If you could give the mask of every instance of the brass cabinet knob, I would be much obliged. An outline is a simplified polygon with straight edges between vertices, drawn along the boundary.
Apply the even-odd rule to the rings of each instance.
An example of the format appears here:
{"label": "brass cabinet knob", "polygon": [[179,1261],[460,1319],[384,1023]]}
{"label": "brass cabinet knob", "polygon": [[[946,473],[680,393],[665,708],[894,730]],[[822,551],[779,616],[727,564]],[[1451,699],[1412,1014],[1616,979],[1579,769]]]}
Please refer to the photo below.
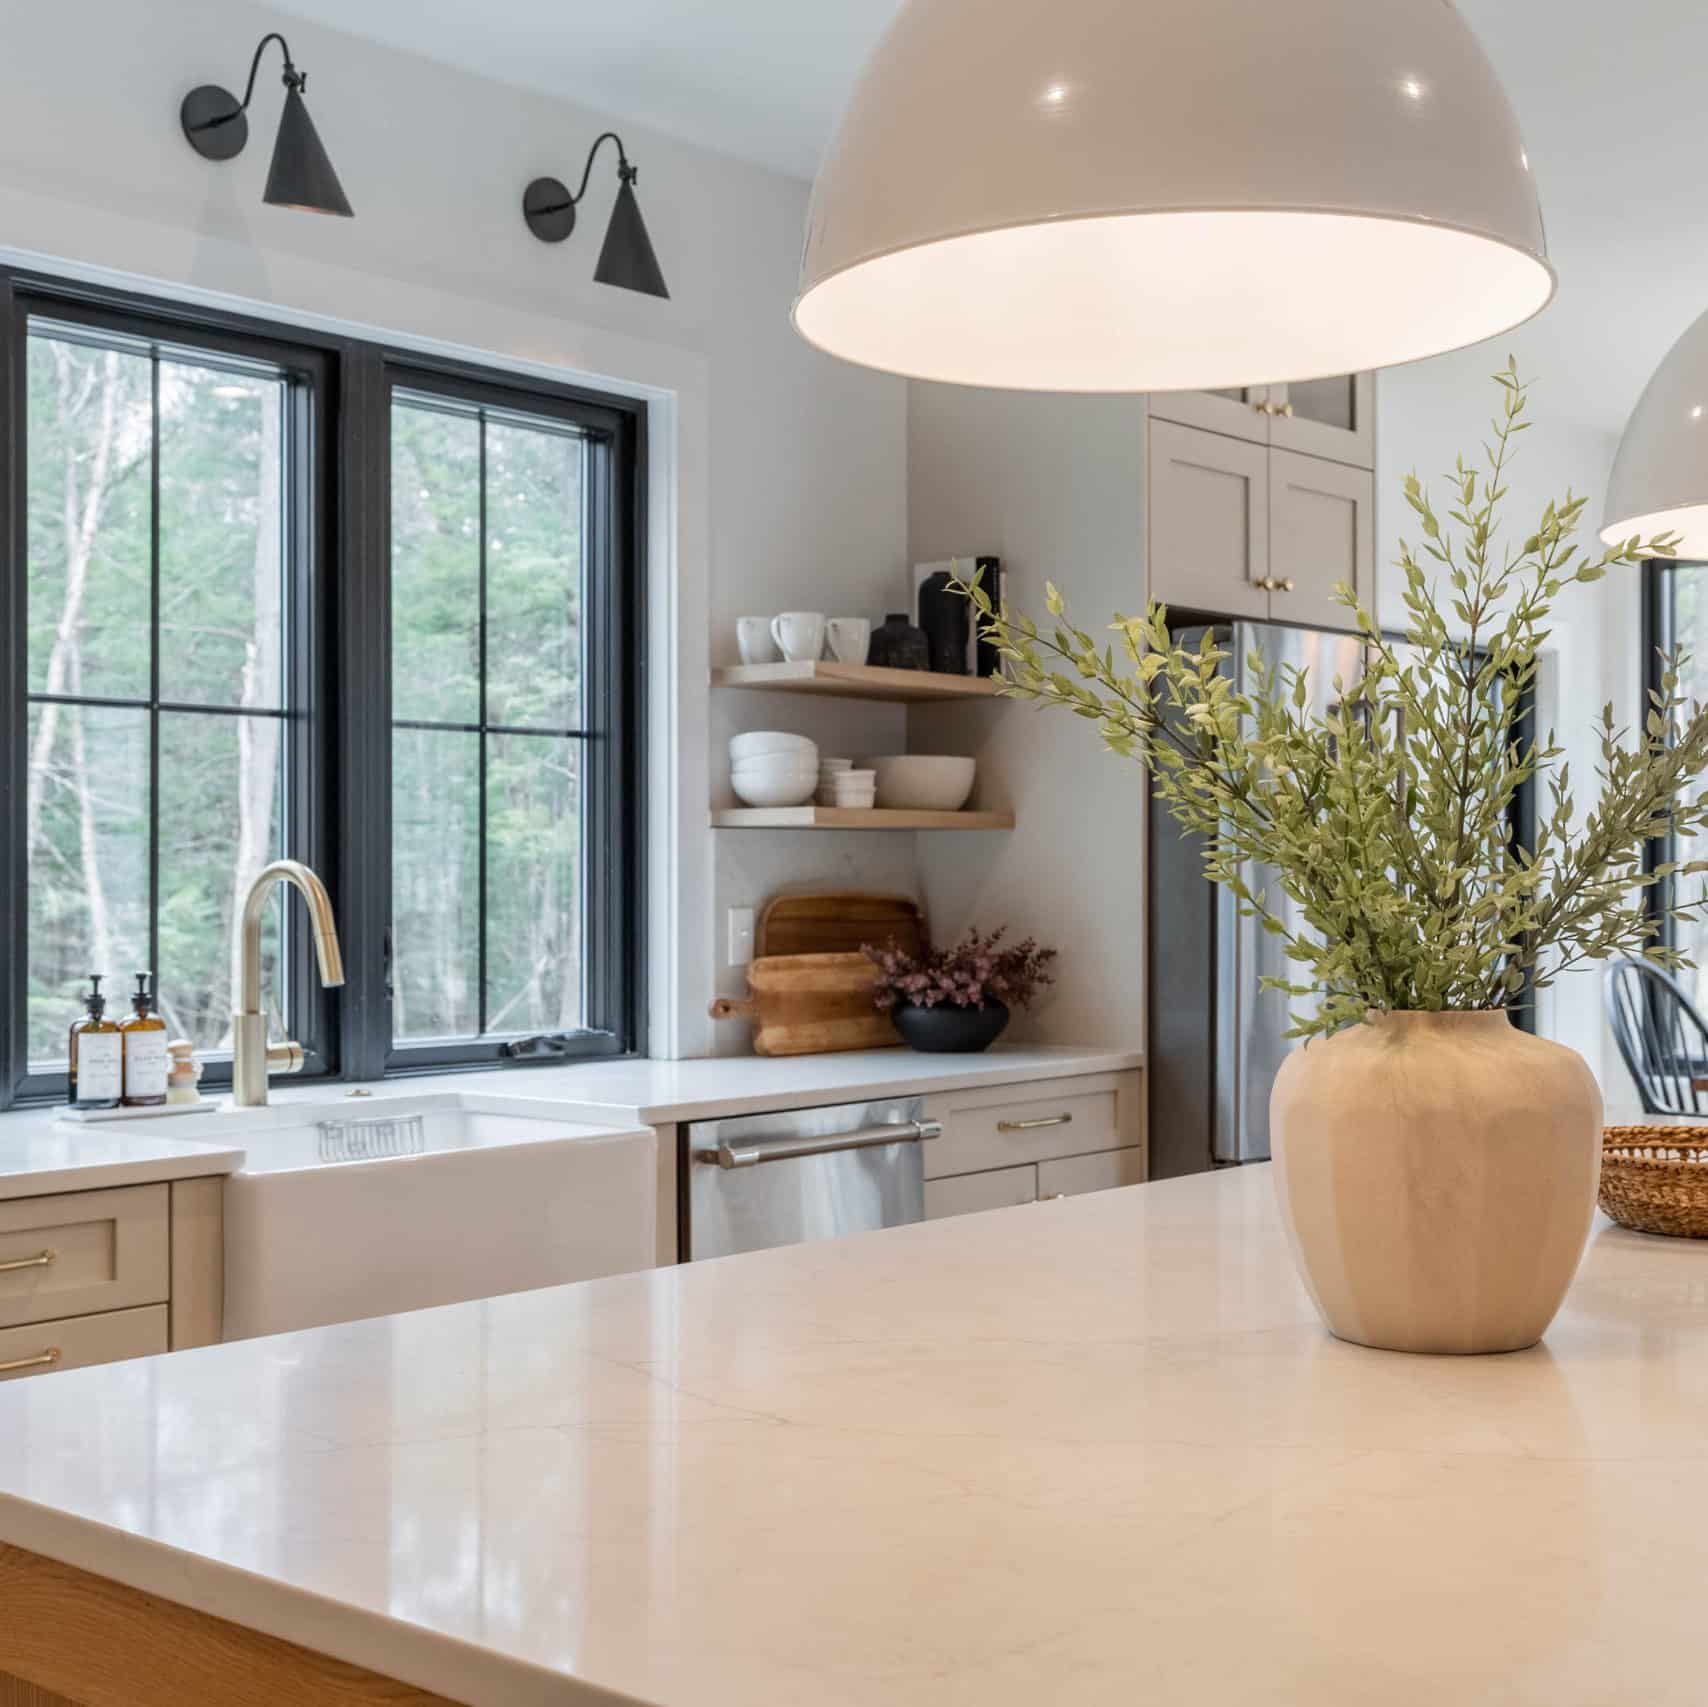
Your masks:
{"label": "brass cabinet knob", "polygon": [[1295,590],[1295,582],[1293,578],[1287,577],[1278,581],[1271,580],[1272,589],[1288,592]]}
{"label": "brass cabinet knob", "polygon": [[1290,402],[1278,406],[1275,412],[1286,418],[1293,418],[1295,413],[1294,407]]}

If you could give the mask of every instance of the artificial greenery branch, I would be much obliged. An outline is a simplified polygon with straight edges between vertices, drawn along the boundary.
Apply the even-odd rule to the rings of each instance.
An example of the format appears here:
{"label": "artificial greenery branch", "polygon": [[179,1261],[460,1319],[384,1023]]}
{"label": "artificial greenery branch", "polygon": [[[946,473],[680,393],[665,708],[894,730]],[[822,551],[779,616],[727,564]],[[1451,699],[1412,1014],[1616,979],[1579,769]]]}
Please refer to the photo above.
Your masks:
{"label": "artificial greenery branch", "polygon": [[[1569,769],[1551,731],[1538,741],[1520,721],[1554,604],[1565,589],[1650,557],[1674,556],[1675,537],[1632,538],[1593,556],[1574,543],[1586,501],[1567,492],[1515,549],[1499,537],[1508,471],[1526,416],[1527,388],[1512,364],[1495,376],[1502,400],[1479,466],[1458,460],[1444,513],[1414,474],[1403,489],[1422,533],[1418,549],[1401,544],[1405,642],[1385,637],[1349,586],[1335,589],[1365,645],[1367,668],[1358,682],[1333,681],[1336,702],[1325,715],[1311,711],[1305,671],[1249,659],[1250,691],[1238,691],[1208,630],[1195,651],[1175,641],[1163,605],[1109,625],[1118,641],[1102,646],[1071,622],[1055,585],[1047,586],[1048,626],[993,602],[978,580],[958,583],[1003,662],[1003,693],[1063,708],[1097,725],[1108,750],[1142,762],[1173,818],[1202,839],[1205,873],[1283,942],[1298,977],[1264,982],[1311,1006],[1295,1014],[1293,1036],[1326,1034],[1373,1010],[1467,1010],[1508,1008],[1580,962],[1634,953],[1671,968],[1688,962],[1659,938],[1646,893],[1658,883],[1708,872],[1708,859],[1644,866],[1646,845],[1669,833],[1689,838],[1708,828],[1708,795],[1690,793],[1708,763],[1708,711],[1679,693],[1681,655],[1668,656],[1641,731],[1621,729],[1609,704],[1600,717],[1599,797],[1580,825]],[[1542,797],[1533,849],[1513,846],[1513,802],[1528,784]],[[1272,867],[1289,908],[1245,882],[1248,862]]]}

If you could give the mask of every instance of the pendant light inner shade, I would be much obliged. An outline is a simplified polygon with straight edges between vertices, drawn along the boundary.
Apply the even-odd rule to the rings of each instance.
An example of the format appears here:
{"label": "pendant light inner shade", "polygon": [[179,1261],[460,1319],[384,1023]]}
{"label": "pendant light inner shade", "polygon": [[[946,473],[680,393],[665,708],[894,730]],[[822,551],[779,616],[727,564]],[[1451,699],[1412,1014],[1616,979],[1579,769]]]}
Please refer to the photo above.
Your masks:
{"label": "pendant light inner shade", "polygon": [[263,199],[267,204],[351,218],[353,212],[297,87],[288,85]]}
{"label": "pendant light inner shade", "polygon": [[1676,552],[1683,559],[1708,559],[1708,317],[1706,313],[1683,334],[1651,377],[1627,425],[1614,462],[1600,539],[1607,544],[1669,532],[1682,536]]}
{"label": "pendant light inner shade", "polygon": [[1544,307],[1554,290],[1537,196],[1512,110],[1479,44],[1448,0],[907,0],[861,77],[814,186],[794,322],[808,342],[857,363],[922,378],[1024,390],[1149,391],[1278,382],[1394,365],[1507,331]]}
{"label": "pendant light inner shade", "polygon": [[631,167],[622,177],[594,275],[595,281],[667,299],[669,294],[634,193]]}

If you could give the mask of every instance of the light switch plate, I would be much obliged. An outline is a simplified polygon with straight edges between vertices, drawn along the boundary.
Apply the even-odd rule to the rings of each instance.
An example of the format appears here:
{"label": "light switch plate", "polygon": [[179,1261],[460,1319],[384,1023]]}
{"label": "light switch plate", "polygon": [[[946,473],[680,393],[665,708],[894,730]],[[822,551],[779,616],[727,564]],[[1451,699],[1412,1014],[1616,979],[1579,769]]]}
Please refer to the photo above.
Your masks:
{"label": "light switch plate", "polygon": [[727,911],[727,963],[732,966],[748,965],[753,959],[755,928],[755,913],[753,907],[733,907]]}

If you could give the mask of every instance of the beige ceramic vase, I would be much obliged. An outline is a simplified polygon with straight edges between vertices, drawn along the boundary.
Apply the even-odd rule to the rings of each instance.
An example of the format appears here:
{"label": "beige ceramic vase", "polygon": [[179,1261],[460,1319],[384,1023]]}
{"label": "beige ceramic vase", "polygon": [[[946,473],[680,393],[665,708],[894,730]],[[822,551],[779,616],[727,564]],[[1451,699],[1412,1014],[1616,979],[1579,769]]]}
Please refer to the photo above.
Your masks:
{"label": "beige ceramic vase", "polygon": [[1271,1140],[1280,1205],[1295,1257],[1314,1302],[1336,1337],[1373,1347],[1423,1353],[1480,1353],[1516,1350],[1536,1343],[1554,1316],[1579,1263],[1592,1219],[1598,1188],[1603,1110],[1599,1089],[1583,1058],[1567,1047],[1518,1031],[1501,1012],[1373,1013],[1368,1021],[1292,1051],[1276,1077],[1271,1100]]}

